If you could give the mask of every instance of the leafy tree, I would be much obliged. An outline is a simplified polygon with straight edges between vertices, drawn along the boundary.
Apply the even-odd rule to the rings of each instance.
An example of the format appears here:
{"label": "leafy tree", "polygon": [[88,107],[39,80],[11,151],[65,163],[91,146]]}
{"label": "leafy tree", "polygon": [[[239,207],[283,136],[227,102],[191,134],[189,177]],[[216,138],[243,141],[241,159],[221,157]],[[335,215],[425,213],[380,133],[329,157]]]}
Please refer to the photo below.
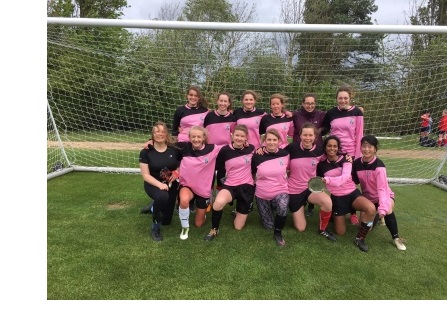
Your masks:
{"label": "leafy tree", "polygon": [[47,16],[50,17],[73,17],[75,6],[72,2],[71,0],[47,0]]}
{"label": "leafy tree", "polygon": [[[203,86],[204,90],[212,91],[216,86],[210,84],[212,77],[222,67],[226,67],[230,65],[232,61],[233,52],[245,41],[248,33],[221,31],[190,31],[185,33],[183,41],[188,48],[193,58],[194,68],[193,74]],[[231,23],[238,22],[249,22],[252,17],[253,10],[249,11],[246,5],[239,3],[232,4],[226,0],[187,0],[180,20],[208,22],[227,22]],[[213,67],[208,65],[210,63],[216,64]]]}
{"label": "leafy tree", "polygon": [[[48,33],[47,46],[47,70],[52,78],[48,80],[48,89],[51,93],[50,104],[54,101],[66,106],[59,110],[69,115],[72,109],[94,113],[98,116],[95,121],[84,124],[88,127],[100,127],[107,121],[108,110],[116,109],[128,94],[117,93],[114,83],[119,83],[121,77],[117,72],[119,65],[119,58],[115,55],[122,55],[128,47],[129,34],[125,29],[104,27],[73,27],[50,25],[46,28]],[[47,13],[52,16],[77,17],[117,18],[123,14],[122,9],[127,6],[127,0],[73,1],[72,5],[66,0],[48,0]],[[101,101],[107,102],[106,108],[99,109],[97,104]],[[73,124],[82,124],[89,121],[81,118]],[[68,96],[73,99],[65,101]],[[116,75],[116,79],[110,78]]]}
{"label": "leafy tree", "polygon": [[[341,81],[352,78],[358,68],[366,68],[371,72],[377,72],[377,66],[373,59],[378,56],[377,51],[383,38],[382,34],[355,34],[333,33],[302,33],[297,40],[298,48],[298,62],[296,68],[297,77],[311,85],[327,79],[331,77],[333,82]],[[378,9],[373,0],[306,0],[303,15],[304,22],[308,24],[372,24],[370,15]],[[378,75],[369,75],[364,82],[369,82],[379,79]],[[362,78],[360,75],[354,78]]]}
{"label": "leafy tree", "polygon": [[[222,90],[222,85],[217,84],[216,75],[220,75],[232,67],[241,65],[245,56],[241,55],[241,51],[248,51],[252,49],[249,45],[257,35],[245,32],[188,30],[164,30],[146,31],[141,36],[152,42],[149,53],[156,56],[159,62],[170,64],[168,70],[178,77],[177,82],[174,86],[183,90],[191,84],[201,85],[205,94],[213,94]],[[222,22],[234,22],[245,23],[252,22],[254,17],[254,7],[249,8],[247,4],[240,2],[230,3],[226,0],[189,0],[181,10],[176,6],[164,4],[161,9],[156,19],[163,20],[176,18],[181,21]],[[211,95],[209,99],[214,101],[214,95]],[[177,56],[172,58],[174,52]]]}
{"label": "leafy tree", "polygon": [[122,10],[128,7],[127,0],[47,0],[47,16],[56,17],[70,17],[93,18],[101,18],[116,19],[124,14]]}
{"label": "leafy tree", "polygon": [[127,0],[74,0],[75,4],[76,16],[83,18],[102,18],[115,19],[123,15],[122,9],[127,7]]}

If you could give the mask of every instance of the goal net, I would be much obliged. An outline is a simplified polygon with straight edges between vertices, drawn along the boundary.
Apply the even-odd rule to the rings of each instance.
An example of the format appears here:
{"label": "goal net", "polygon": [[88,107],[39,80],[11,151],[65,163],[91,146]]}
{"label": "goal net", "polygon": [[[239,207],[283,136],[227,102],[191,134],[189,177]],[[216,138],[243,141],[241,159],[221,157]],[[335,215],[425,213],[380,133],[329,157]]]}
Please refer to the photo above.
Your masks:
{"label": "goal net", "polygon": [[379,155],[387,166],[390,181],[397,183],[431,183],[446,171],[447,147],[422,146],[420,142],[421,115],[429,109],[433,122],[429,139],[438,140],[438,126],[443,109],[447,109],[447,45],[446,34],[402,34],[369,31],[339,32],[329,25],[322,31],[299,30],[281,31],[248,31],[243,26],[236,30],[196,29],[176,27],[146,28],[107,27],[93,24],[80,26],[49,22],[47,29],[47,95],[48,104],[47,137],[47,168],[48,178],[74,170],[139,173],[138,154],[149,137],[152,125],[157,121],[165,121],[170,128],[175,108],[186,103],[186,90],[191,84],[200,86],[211,108],[215,108],[216,94],[222,90],[233,94],[233,107],[241,107],[241,94],[248,89],[254,90],[262,96],[256,105],[269,111],[269,96],[275,93],[282,93],[288,98],[287,109],[292,111],[300,108],[303,94],[310,92],[318,94],[317,109],[327,110],[336,105],[335,93],[338,86],[349,85],[353,90],[353,103],[364,108],[365,134],[373,134],[379,137],[380,145]]}

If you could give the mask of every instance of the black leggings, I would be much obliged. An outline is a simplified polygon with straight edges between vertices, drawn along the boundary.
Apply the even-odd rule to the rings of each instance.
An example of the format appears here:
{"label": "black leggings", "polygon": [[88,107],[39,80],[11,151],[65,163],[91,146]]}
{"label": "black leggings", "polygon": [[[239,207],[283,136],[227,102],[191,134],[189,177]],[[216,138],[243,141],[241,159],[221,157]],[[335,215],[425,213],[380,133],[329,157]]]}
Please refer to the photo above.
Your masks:
{"label": "black leggings", "polygon": [[153,208],[153,223],[160,223],[163,225],[169,225],[172,220],[174,209],[178,193],[178,183],[173,181],[171,188],[167,191],[161,190],[157,187],[144,182],[144,188],[147,195],[154,201]]}

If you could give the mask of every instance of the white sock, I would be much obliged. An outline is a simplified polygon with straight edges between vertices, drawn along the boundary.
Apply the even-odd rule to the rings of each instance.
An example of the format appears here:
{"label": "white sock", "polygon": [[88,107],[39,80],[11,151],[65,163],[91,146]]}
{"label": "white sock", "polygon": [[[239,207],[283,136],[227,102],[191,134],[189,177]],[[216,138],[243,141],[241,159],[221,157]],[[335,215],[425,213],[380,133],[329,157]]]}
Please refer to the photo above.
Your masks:
{"label": "white sock", "polygon": [[189,228],[189,221],[190,209],[188,208],[185,209],[179,208],[179,216],[182,228]]}

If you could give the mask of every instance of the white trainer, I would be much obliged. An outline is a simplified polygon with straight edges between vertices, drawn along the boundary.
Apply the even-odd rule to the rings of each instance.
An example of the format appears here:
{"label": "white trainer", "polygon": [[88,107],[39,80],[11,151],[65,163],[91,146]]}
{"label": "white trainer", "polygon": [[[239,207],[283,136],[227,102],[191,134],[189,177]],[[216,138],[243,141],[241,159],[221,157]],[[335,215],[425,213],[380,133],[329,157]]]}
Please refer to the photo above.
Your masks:
{"label": "white trainer", "polygon": [[393,244],[400,250],[406,250],[406,246],[404,244],[405,240],[401,238],[396,238],[394,239],[393,240]]}
{"label": "white trainer", "polygon": [[180,233],[180,238],[181,240],[185,240],[188,239],[189,227],[185,228],[182,228],[181,235]]}

